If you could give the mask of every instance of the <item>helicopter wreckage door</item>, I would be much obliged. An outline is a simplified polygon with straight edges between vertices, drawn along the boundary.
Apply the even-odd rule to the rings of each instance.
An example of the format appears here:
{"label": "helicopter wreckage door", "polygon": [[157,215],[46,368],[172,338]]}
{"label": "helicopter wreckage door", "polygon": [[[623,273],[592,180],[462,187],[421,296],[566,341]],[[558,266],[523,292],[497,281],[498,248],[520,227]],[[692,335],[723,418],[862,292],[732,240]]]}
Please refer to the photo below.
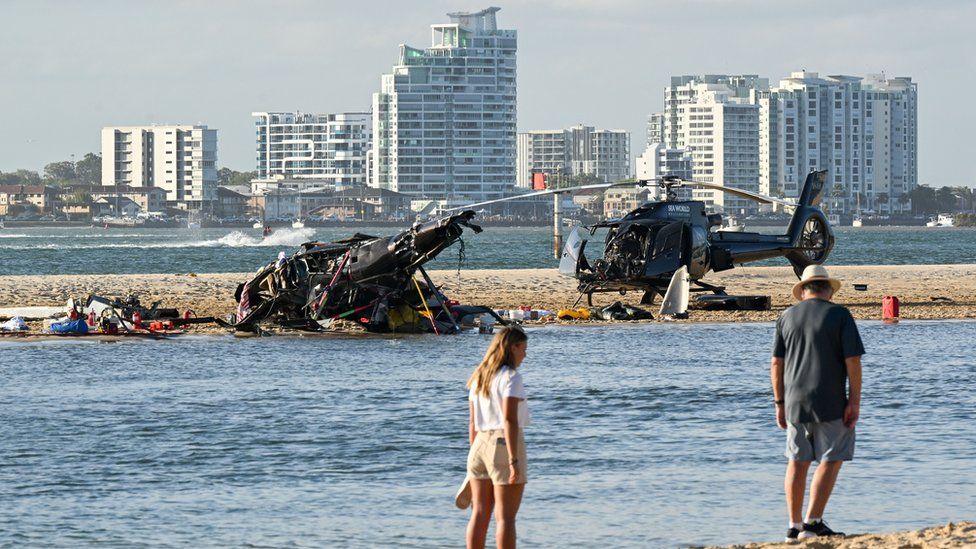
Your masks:
{"label": "helicopter wreckage door", "polygon": [[648,248],[644,272],[645,277],[658,277],[665,276],[670,277],[672,273],[687,263],[686,259],[689,252],[689,233],[685,222],[673,222],[662,227],[658,230],[653,242]]}
{"label": "helicopter wreckage door", "polygon": [[588,263],[583,255],[583,253],[587,240],[582,237],[580,227],[576,227],[571,232],[566,242],[559,264],[559,274],[566,276],[575,277],[580,270],[589,270],[590,268]]}

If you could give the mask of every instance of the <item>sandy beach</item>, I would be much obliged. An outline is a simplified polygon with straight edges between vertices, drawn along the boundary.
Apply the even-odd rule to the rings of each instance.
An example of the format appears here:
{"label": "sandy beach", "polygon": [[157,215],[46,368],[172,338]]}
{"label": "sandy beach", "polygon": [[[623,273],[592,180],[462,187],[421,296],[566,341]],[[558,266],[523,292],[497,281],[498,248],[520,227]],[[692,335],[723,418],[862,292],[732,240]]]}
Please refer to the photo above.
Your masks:
{"label": "sandy beach", "polygon": [[[224,316],[234,310],[233,294],[237,285],[250,277],[249,273],[1,276],[0,281],[0,307],[42,305],[63,305],[69,297],[83,298],[92,293],[110,297],[138,296],[145,306],[159,300],[164,308],[191,309],[199,316]],[[976,265],[949,265],[849,266],[832,267],[831,272],[845,283],[835,300],[849,307],[857,319],[880,319],[883,295],[895,295],[901,300],[901,319],[976,319]],[[506,270],[431,271],[431,276],[447,295],[464,303],[486,305],[499,310],[523,306],[551,310],[571,307],[578,297],[575,280],[559,275],[555,269],[515,269]],[[728,293],[736,295],[771,295],[773,310],[743,312],[691,311],[688,322],[773,321],[792,301],[790,289],[797,279],[788,267],[745,267],[716,274],[707,279],[711,283],[726,286]],[[638,306],[641,294],[633,292],[626,294],[599,294],[594,297],[594,305],[607,305],[618,299]],[[868,291],[854,291],[852,283],[868,284]],[[207,327],[195,327],[194,331],[208,331]],[[650,306],[650,311],[657,314],[657,306]]]}
{"label": "sandy beach", "polygon": [[763,549],[786,548],[827,549],[910,549],[967,548],[976,547],[976,522],[959,522],[912,531],[887,534],[864,534],[852,535],[837,539],[825,538],[814,538],[798,544],[772,543],[754,543],[728,546],[728,549]]}

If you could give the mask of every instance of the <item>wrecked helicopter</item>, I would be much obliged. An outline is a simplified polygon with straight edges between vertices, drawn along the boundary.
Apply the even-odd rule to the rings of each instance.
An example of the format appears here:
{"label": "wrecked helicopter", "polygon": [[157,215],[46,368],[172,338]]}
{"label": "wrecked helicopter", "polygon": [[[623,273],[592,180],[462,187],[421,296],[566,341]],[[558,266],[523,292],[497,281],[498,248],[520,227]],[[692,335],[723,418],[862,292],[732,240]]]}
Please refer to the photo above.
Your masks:
{"label": "wrecked helicopter", "polygon": [[409,229],[392,236],[379,237],[360,234],[334,242],[307,242],[291,257],[282,256],[258,271],[252,279],[239,285],[235,294],[238,310],[225,325],[244,332],[261,332],[260,325],[272,323],[285,328],[312,331],[328,329],[339,320],[351,321],[371,332],[423,332],[450,333],[458,331],[461,324],[487,313],[503,323],[492,310],[486,307],[460,305],[441,294],[422,266],[460,239],[466,227],[478,234],[482,229],[471,222],[475,211],[464,211],[425,223],[418,223]]}

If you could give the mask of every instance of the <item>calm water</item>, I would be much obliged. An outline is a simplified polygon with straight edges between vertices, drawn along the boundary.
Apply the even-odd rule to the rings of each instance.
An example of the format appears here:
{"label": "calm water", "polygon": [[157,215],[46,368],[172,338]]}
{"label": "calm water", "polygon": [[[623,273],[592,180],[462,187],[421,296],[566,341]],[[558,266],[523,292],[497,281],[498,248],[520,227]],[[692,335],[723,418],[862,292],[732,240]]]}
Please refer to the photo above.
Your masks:
{"label": "calm water", "polygon": [[[275,259],[279,251],[294,252],[301,243],[314,239],[331,240],[348,236],[357,231],[375,235],[394,234],[397,229],[369,227],[313,229],[280,229],[265,239],[257,229],[156,229],[14,228],[0,230],[0,275],[43,274],[221,272],[245,272],[252,271]],[[930,229],[922,227],[869,227],[858,229],[840,227],[835,230],[837,242],[829,264],[931,264],[976,263],[976,229]],[[558,263],[552,258],[550,229],[542,227],[520,228],[490,228],[478,235],[465,231],[465,265],[469,268],[514,268],[555,267]],[[431,264],[431,268],[452,269],[457,267],[459,246],[455,244]],[[782,233],[785,228],[766,228],[767,233]],[[768,265],[786,265],[784,260],[764,262]],[[590,247],[590,255],[597,254],[601,247]]]}
{"label": "calm water", "polygon": [[[454,490],[463,477],[466,452],[466,377],[489,337],[467,334],[453,337],[237,339],[226,337],[188,337],[178,341],[110,344],[49,342],[0,344],[0,546],[388,546],[461,546],[467,514],[452,508]],[[527,431],[530,478],[518,531],[526,546],[654,547],[780,539],[785,528],[782,498],[783,435],[775,426],[767,378],[771,323],[538,328],[530,330],[530,348],[524,371],[533,420]],[[865,321],[860,324],[867,348],[864,398],[856,461],[845,466],[828,514],[831,524],[848,532],[889,531],[973,518],[976,433],[976,361],[972,356],[976,322],[904,322],[893,327]]]}

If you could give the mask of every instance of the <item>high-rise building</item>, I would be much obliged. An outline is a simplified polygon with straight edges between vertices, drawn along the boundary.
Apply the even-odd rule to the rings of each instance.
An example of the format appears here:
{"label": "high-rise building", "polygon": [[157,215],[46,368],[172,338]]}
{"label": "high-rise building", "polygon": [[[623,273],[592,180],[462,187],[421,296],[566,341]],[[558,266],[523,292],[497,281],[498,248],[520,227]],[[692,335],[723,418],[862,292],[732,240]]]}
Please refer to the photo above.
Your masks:
{"label": "high-rise building", "polygon": [[[730,76],[726,75],[672,76],[671,85],[665,90],[665,108],[663,124],[663,136],[666,149],[687,149],[692,155],[692,175],[694,180],[757,191],[759,176],[758,152],[759,147],[758,106],[751,103],[750,99],[755,90],[768,88],[767,79],[752,75]],[[694,189],[693,197],[729,212],[739,213],[756,211],[757,203],[718,191]]]}
{"label": "high-rise building", "polygon": [[664,122],[665,116],[663,112],[648,114],[647,131],[647,145],[665,142],[664,135]]}
{"label": "high-rise building", "polygon": [[421,198],[457,200],[481,200],[501,197],[513,188],[516,177],[516,30],[498,30],[496,23],[497,6],[472,13],[450,13],[450,23],[432,25],[432,44],[424,50],[401,45],[398,60],[391,73],[382,76],[380,92],[373,95],[373,162],[371,186],[388,189]]}
{"label": "high-rise building", "polygon": [[547,130],[518,133],[517,166],[517,187],[531,187],[532,173],[536,172],[554,175],[578,175],[589,174],[609,182],[625,179],[630,176],[630,133],[624,130],[596,130],[590,126],[579,125],[563,130]]}
{"label": "high-rise building", "polygon": [[256,147],[257,179],[268,180],[278,176],[295,180],[307,179],[335,186],[366,185],[367,161],[372,123],[370,113],[315,114],[298,112],[255,112],[251,114],[256,118]]}
{"label": "high-rise building", "polygon": [[217,176],[216,164],[217,154],[217,129],[208,129],[206,125],[169,125],[157,126],[107,127],[102,129],[102,185],[141,187],[157,187],[166,191],[166,201],[168,205],[190,210],[204,209],[216,200]]}
{"label": "high-rise building", "polygon": [[863,209],[878,209],[889,212],[906,203],[905,195],[917,185],[917,90],[910,78],[885,79],[883,75],[872,75],[865,79],[853,76],[837,75],[821,78],[816,72],[800,71],[781,81],[778,87],[755,93],[755,102],[760,106],[760,193],[796,198],[807,173],[812,170],[828,170],[828,185],[824,202],[834,212],[849,211],[859,203]]}
{"label": "high-rise building", "polygon": [[[693,178],[693,160],[691,152],[686,149],[669,149],[663,143],[657,142],[648,145],[644,152],[636,160],[636,177],[640,180],[654,180],[669,176],[676,177],[687,180]],[[663,198],[659,187],[651,187],[651,199],[658,199]],[[678,189],[677,193],[681,199],[690,198],[691,193],[686,189]]]}

